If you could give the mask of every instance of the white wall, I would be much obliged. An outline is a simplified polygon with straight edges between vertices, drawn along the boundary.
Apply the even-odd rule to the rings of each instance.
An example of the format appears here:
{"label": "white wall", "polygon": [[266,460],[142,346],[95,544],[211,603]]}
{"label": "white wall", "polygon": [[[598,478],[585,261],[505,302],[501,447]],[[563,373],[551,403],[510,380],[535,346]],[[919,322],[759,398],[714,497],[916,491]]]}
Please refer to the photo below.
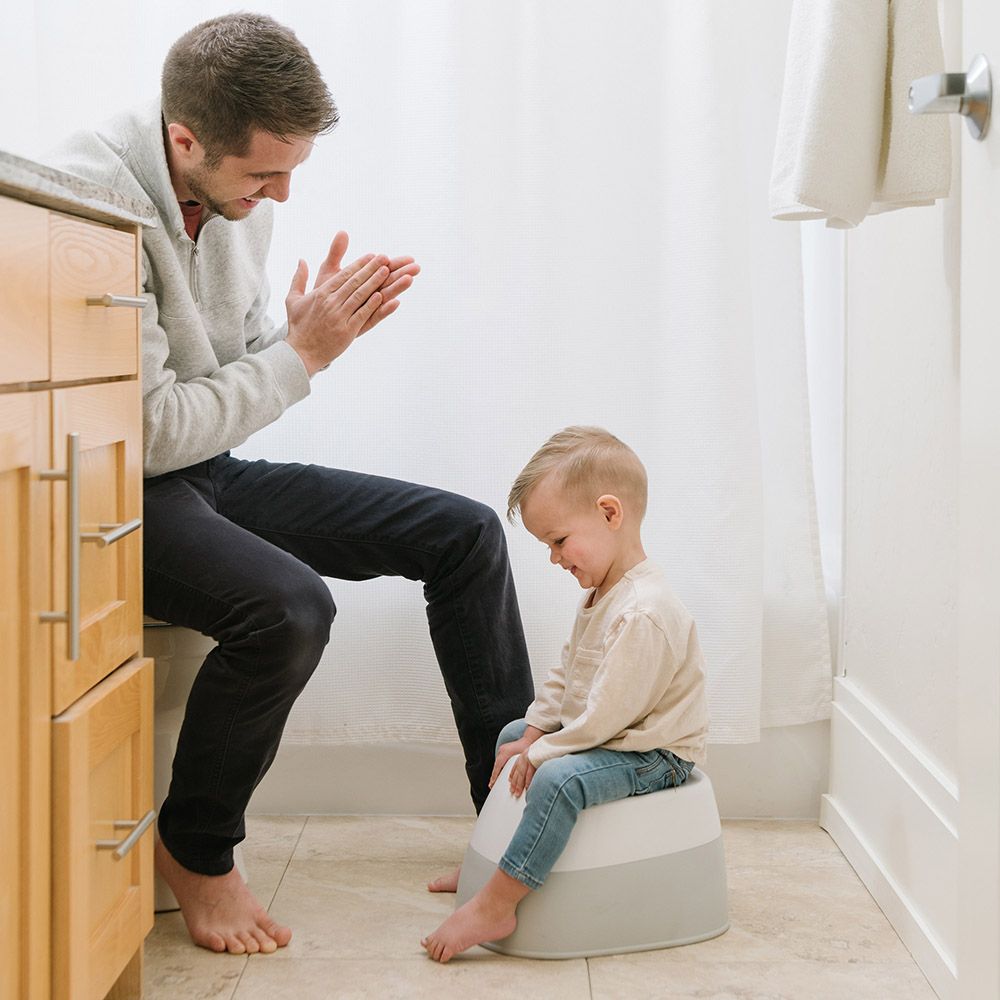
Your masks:
{"label": "white wall", "polygon": [[[912,209],[871,218],[846,236],[846,398],[843,622],[832,729],[830,792],[824,799],[821,821],[848,856],[941,996],[954,996],[957,923],[957,719],[958,564],[960,135],[955,121],[952,198],[933,208]],[[945,47],[949,68],[961,62],[955,23],[945,18]]]}

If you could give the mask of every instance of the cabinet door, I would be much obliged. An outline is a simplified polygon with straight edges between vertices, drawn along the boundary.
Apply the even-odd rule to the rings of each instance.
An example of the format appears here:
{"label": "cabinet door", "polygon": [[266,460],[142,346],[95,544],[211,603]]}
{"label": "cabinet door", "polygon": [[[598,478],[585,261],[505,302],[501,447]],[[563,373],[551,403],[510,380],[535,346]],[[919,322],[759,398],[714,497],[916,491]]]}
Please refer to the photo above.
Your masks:
{"label": "cabinet door", "polygon": [[0,384],[43,382],[49,378],[49,339],[48,210],[7,198],[0,197],[0,297]]}
{"label": "cabinet door", "polygon": [[[138,370],[138,353],[141,311],[135,302],[119,301],[138,298],[138,240],[135,234],[53,212],[50,216],[51,323],[51,380],[58,381],[135,374]],[[88,304],[88,300],[106,297],[107,304]]]}
{"label": "cabinet door", "polygon": [[70,603],[74,567],[78,571],[79,611],[79,657],[71,659],[71,624],[54,629],[52,714],[58,714],[118,666],[140,652],[142,591],[141,529],[124,534],[115,527],[133,525],[141,516],[141,405],[138,382],[133,380],[53,390],[52,449],[55,463],[65,465],[69,435],[78,435],[79,537],[70,541],[72,491],[67,483],[53,483],[53,585],[56,603]]}
{"label": "cabinet door", "polygon": [[49,400],[46,391],[0,395],[0,657],[0,760],[4,765],[0,785],[0,997],[39,998],[48,997],[50,772],[49,662],[51,626],[40,624],[39,613],[50,610],[49,485],[38,477],[48,465]]}
{"label": "cabinet door", "polygon": [[152,785],[153,660],[137,658],[122,666],[53,721],[53,865],[52,980],[54,1000],[101,1000],[133,958],[153,924]]}

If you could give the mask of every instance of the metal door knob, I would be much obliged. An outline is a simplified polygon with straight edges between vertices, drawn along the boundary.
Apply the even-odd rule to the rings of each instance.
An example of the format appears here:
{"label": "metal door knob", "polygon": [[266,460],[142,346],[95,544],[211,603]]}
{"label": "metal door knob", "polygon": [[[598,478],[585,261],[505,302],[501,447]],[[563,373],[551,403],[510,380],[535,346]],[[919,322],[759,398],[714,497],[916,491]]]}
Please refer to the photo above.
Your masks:
{"label": "metal door knob", "polygon": [[988,130],[991,109],[992,85],[989,64],[985,56],[980,54],[974,57],[966,73],[929,75],[915,80],[910,87],[908,97],[908,110],[915,114],[938,113],[957,113],[964,116],[970,133],[977,141],[985,138]]}

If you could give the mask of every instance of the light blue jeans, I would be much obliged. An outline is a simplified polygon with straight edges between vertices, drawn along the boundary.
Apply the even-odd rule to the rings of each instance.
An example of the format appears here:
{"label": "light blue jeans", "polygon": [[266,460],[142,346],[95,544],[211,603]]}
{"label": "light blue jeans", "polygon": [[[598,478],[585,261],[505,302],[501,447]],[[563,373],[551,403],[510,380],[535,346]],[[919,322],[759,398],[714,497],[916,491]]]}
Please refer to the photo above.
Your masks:
{"label": "light blue jeans", "polygon": [[[638,752],[595,748],[542,762],[534,775],[525,796],[524,813],[506,851],[497,864],[502,871],[532,889],[540,887],[565,847],[581,810],[595,805],[680,785],[686,781],[694,765],[665,750]],[[518,740],[525,732],[526,722],[522,719],[507,725],[500,733],[496,747]]]}

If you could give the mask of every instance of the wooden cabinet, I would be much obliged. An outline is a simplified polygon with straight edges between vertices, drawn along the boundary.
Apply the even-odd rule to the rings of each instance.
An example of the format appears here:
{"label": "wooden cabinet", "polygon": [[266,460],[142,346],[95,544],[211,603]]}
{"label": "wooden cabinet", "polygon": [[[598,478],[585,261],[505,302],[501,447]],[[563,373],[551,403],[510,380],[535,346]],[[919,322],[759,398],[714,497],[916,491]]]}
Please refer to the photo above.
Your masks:
{"label": "wooden cabinet", "polygon": [[5,763],[0,788],[0,997],[48,997],[50,932],[50,779],[51,629],[39,622],[38,611],[49,606],[51,584],[50,519],[50,485],[39,478],[49,461],[49,409],[45,393],[0,395],[0,639],[0,759]]}
{"label": "wooden cabinet", "polygon": [[[53,894],[54,994],[60,997],[104,997],[141,944],[139,929],[150,925],[153,887],[147,868],[153,814],[150,734],[152,727],[153,677],[152,660],[136,658],[119,668],[53,721],[53,883],[59,890]],[[123,855],[129,835],[139,840],[136,848]]]}
{"label": "wooden cabinet", "polygon": [[140,996],[142,941],[152,926],[152,662],[141,657],[141,399],[139,377],[139,227],[132,222],[97,222],[12,198],[0,197],[0,704],[0,749],[7,764],[0,788],[0,996],[29,1000],[97,1000]]}

